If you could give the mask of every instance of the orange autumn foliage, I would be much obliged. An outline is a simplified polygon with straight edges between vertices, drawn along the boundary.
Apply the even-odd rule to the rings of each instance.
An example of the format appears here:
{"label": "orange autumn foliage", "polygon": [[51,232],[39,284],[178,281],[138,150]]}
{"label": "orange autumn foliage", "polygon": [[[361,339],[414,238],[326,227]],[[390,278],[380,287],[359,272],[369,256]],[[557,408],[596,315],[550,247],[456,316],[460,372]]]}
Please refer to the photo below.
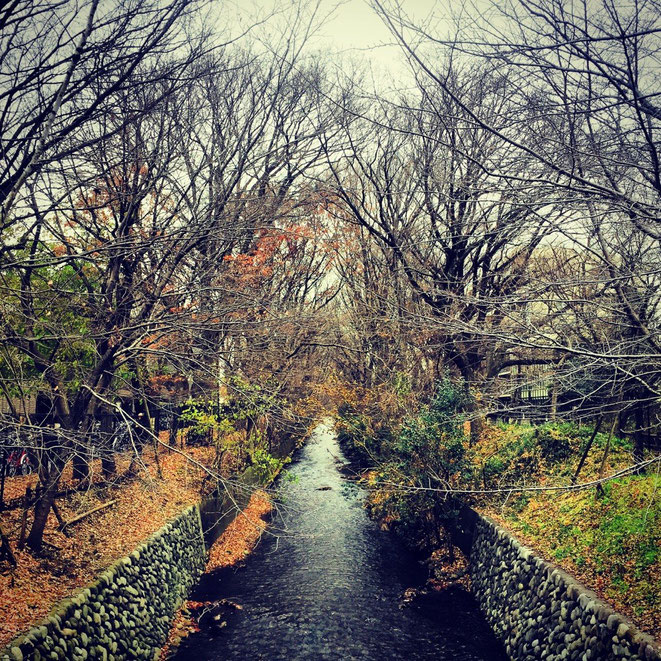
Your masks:
{"label": "orange autumn foliage", "polygon": [[250,553],[258,542],[266,528],[266,518],[273,508],[267,495],[263,492],[256,492],[252,496],[246,508],[241,512],[237,516],[211,548],[209,554],[206,570],[208,572],[220,568],[234,565]]}

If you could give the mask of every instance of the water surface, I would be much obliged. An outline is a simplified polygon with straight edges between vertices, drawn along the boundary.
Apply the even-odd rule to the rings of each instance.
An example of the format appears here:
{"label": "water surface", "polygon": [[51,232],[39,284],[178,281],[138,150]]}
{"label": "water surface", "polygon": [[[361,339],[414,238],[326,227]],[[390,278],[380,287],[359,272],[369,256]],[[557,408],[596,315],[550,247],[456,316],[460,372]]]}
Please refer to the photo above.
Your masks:
{"label": "water surface", "polygon": [[212,659],[272,660],[311,659],[425,659],[471,661],[499,661],[506,658],[469,595],[459,588],[400,609],[402,592],[420,578],[420,567],[393,535],[381,531],[363,509],[364,492],[352,482],[343,478],[338,466],[345,462],[331,428],[321,424],[303,449],[290,471],[296,481],[280,480],[284,500],[273,522],[273,534],[264,535],[256,551],[248,559],[244,568],[205,577],[192,598],[202,600],[227,599],[243,607],[223,614],[224,628],[207,628],[185,639],[174,658],[195,660]]}

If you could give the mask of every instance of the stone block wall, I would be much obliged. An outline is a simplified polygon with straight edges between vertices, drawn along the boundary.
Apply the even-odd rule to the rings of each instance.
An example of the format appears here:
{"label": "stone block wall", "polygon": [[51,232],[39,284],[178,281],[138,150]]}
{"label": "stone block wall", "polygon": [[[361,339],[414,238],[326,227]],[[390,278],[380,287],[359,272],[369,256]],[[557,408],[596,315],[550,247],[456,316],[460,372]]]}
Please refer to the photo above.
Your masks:
{"label": "stone block wall", "polygon": [[60,603],[43,623],[14,641],[0,656],[1,661],[19,661],[23,659],[63,659],[77,661],[88,659],[151,659],[157,657],[166,639],[175,611],[197,582],[205,567],[206,557],[199,508],[195,504],[163,527],[127,557],[121,559],[104,572],[94,584]]}
{"label": "stone block wall", "polygon": [[618,661],[622,659],[633,661],[658,661],[661,657],[659,649],[652,638],[638,631],[630,621],[615,612],[592,592],[560,569],[535,556],[531,550],[523,546],[510,534],[485,517],[478,517],[475,523],[470,560],[473,591],[480,607],[498,638],[502,641],[509,657],[517,661],[561,660],[578,661]]}

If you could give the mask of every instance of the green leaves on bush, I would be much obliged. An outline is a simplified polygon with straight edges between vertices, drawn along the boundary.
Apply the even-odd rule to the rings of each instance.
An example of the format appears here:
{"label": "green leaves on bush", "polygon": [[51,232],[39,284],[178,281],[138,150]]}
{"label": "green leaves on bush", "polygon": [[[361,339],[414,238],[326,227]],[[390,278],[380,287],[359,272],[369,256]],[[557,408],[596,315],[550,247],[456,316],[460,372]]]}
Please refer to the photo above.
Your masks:
{"label": "green leaves on bush", "polygon": [[288,457],[282,460],[273,456],[267,451],[261,448],[257,448],[251,455],[251,470],[260,484],[268,484],[275,478],[285,465],[292,460]]}
{"label": "green leaves on bush", "polygon": [[402,529],[409,541],[415,541],[420,546],[432,546],[439,543],[440,526],[451,521],[456,514],[453,503],[442,491],[449,486],[458,484],[468,470],[463,426],[468,399],[465,388],[446,377],[439,382],[428,404],[403,420],[398,430],[385,422],[377,421],[350,405],[339,406],[337,429],[340,444],[350,459],[357,460],[365,467],[376,467],[373,482],[372,510],[378,516]]}

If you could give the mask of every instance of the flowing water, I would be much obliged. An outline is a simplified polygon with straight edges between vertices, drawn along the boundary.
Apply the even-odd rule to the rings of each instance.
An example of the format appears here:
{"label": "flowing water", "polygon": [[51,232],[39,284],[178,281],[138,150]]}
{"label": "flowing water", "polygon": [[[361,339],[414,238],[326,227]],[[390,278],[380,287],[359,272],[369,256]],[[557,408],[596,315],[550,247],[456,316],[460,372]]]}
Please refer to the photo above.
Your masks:
{"label": "flowing water", "polygon": [[290,470],[295,481],[281,480],[283,502],[273,522],[272,534],[264,535],[256,551],[248,558],[245,568],[206,576],[192,599],[209,600],[226,599],[243,607],[222,614],[227,626],[207,628],[185,639],[174,658],[195,660],[212,659],[270,660],[285,659],[418,659],[494,661],[506,658],[468,593],[456,588],[400,609],[402,591],[421,580],[420,567],[392,534],[382,532],[363,509],[364,492],[352,482],[344,479],[339,469],[344,460],[331,427],[319,426]]}

